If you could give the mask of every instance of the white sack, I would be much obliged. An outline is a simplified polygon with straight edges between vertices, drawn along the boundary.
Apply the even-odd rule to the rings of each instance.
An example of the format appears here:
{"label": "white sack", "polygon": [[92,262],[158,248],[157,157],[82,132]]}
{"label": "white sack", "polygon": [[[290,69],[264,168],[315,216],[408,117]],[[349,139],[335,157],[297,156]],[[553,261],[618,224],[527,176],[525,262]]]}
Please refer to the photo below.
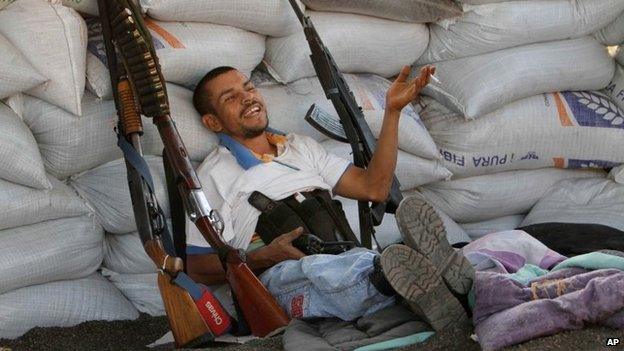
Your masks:
{"label": "white sack", "polygon": [[538,1],[506,2],[477,6],[467,6],[464,15],[456,19],[450,20],[448,25],[438,24],[431,24],[429,46],[417,62],[421,64],[472,56],[526,44],[582,37],[590,34],[605,26],[616,18],[624,9],[624,1],[618,0],[554,0],[552,1]]}
{"label": "white sack", "polygon": [[541,223],[581,223],[605,225],[619,230],[624,231],[624,193],[624,186],[608,179],[576,179],[572,180],[565,180],[555,184],[531,210],[521,225],[522,227]]}
{"label": "white sack", "polygon": [[[399,150],[396,164],[395,174],[403,190],[411,189],[417,186],[442,180],[449,179],[453,175],[438,161],[426,160]],[[320,144],[329,152],[348,160],[353,161],[352,150],[349,144],[333,140],[326,140]]]}
{"label": "white sack", "polygon": [[624,66],[618,64],[616,67],[615,73],[610,83],[605,89],[606,94],[610,96],[612,101],[619,107],[621,115],[624,115]]}
{"label": "white sack", "polygon": [[139,311],[154,316],[162,316],[166,315],[162,298],[159,290],[157,281],[158,277],[158,273],[137,274],[120,274],[113,272],[106,272],[109,280],[134,306]]}
{"label": "white sack", "polygon": [[[70,177],[69,185],[76,190],[94,209],[99,222],[108,233],[125,233],[137,231],[127,179],[127,172],[124,158],[112,161],[80,174]],[[162,157],[147,155],[145,159],[149,167],[155,187],[154,191],[166,217],[170,217],[170,212]]]}
{"label": "white sack", "polygon": [[621,165],[612,169],[610,172],[608,177],[616,182],[620,184],[624,184],[624,165]]}
{"label": "white sack", "polygon": [[[384,248],[392,244],[401,243],[403,240],[394,215],[392,214],[385,214],[381,224],[375,228],[375,233],[378,243]],[[470,239],[461,227],[439,209],[436,209],[444,224],[447,234],[448,241],[452,244],[460,242],[469,242]],[[336,197],[340,201],[350,226],[356,235],[360,238],[358,201],[341,197]]]}
{"label": "white sack", "polygon": [[396,0],[392,1],[380,0],[303,0],[306,6],[313,10],[320,11],[337,12],[359,14],[384,18],[401,21],[420,23],[434,22],[441,19],[462,15],[462,7],[458,3],[451,0]]}
{"label": "white sack", "polygon": [[[58,178],[63,179],[71,175],[90,169],[107,162],[121,158],[123,154],[117,146],[117,138],[113,131],[118,121],[113,101],[102,101],[87,93],[84,98],[83,104],[84,116],[79,118],[37,99],[24,96],[24,119],[34,134],[42,154],[47,171]],[[172,117],[188,151],[190,158],[195,161],[202,161],[216,145],[217,139],[215,135],[202,125],[199,114],[195,110],[192,104],[192,92],[169,83],[167,87]],[[143,118],[144,133],[142,143],[144,154],[162,155],[163,145],[157,130],[151,119]]]}
{"label": "white sack", "polygon": [[0,13],[0,33],[13,43],[29,61],[36,70],[49,79],[47,83],[28,91],[28,94],[38,97],[50,103],[58,106],[76,115],[81,115],[81,101],[85,85],[87,32],[85,23],[81,16],[72,9],[40,0],[20,0],[3,9]]}
{"label": "white sack", "polygon": [[138,318],[139,314],[129,301],[109,282],[97,272],[82,279],[61,281],[27,287],[11,291],[0,295],[0,338],[18,338],[34,327],[70,327],[86,321],[99,320],[126,320]]}
{"label": "white sack", "polygon": [[443,158],[443,164],[457,177],[466,177],[511,170],[551,167],[566,168],[609,168],[624,162],[624,113],[604,94],[597,92],[564,92],[538,95],[517,101],[475,120],[467,120],[450,111],[431,98],[423,97],[423,102],[427,106],[419,113],[439,148]]}
{"label": "white sack", "polygon": [[146,253],[141,242],[138,232],[123,234],[106,234],[104,242],[104,258],[103,265],[107,268],[118,273],[134,274],[147,273],[153,273],[157,272],[157,267],[151,259]]}
{"label": "white sack", "polygon": [[589,36],[584,38],[553,42],[534,44],[502,50],[487,54],[436,63],[436,72],[441,84],[431,82],[422,92],[433,97],[455,111],[459,112],[467,118],[472,119],[482,116],[516,100],[543,93],[570,90],[598,90],[604,88],[613,76],[615,67],[613,60],[608,54],[606,48]]}
{"label": "white sack", "polygon": [[0,293],[30,285],[39,284],[59,280],[75,279],[84,277],[94,272],[99,268],[102,261],[102,250],[103,230],[96,222],[92,215],[59,219],[0,231],[0,282]]}
{"label": "white sack", "polygon": [[39,189],[50,189],[51,185],[45,174],[43,161],[38,146],[32,133],[23,121],[7,106],[0,102],[0,179],[4,179],[19,184]]}
{"label": "white sack", "polygon": [[[265,36],[249,32],[238,28],[206,23],[184,22],[162,22],[145,18],[146,25],[150,31],[165,81],[192,87],[210,70],[220,66],[232,66],[247,75],[261,62],[265,49]],[[89,37],[87,67],[87,73],[88,87],[98,96],[107,99],[112,97],[109,74],[106,63],[106,57],[100,23],[98,18],[88,19],[89,31]]]}
{"label": "white sack", "polygon": [[15,184],[4,180],[0,180],[0,230],[10,228],[22,226],[59,218],[77,216],[91,211],[73,190],[63,183],[50,176],[48,178],[53,187],[49,190],[40,190]]}
{"label": "white sack", "polygon": [[594,34],[594,35],[602,44],[607,45],[618,45],[624,43],[624,12],[621,12],[619,16],[608,25]]}
{"label": "white sack", "polygon": [[[426,49],[429,37],[429,31],[425,25],[399,22],[360,15],[307,11],[305,15],[309,15],[325,45],[331,53],[341,71],[345,73],[371,73],[387,77],[398,74],[402,67],[413,63]],[[310,51],[308,43],[302,30],[289,36],[281,38],[268,38],[265,57],[265,61],[271,68],[275,78],[280,82],[287,83],[302,78],[316,75],[310,59]]]}
{"label": "white sack", "polygon": [[0,34],[0,65],[0,99],[10,96],[17,93],[31,89],[42,84],[48,80],[30,65],[25,57],[4,36]]}
{"label": "white sack", "polygon": [[467,234],[472,240],[476,240],[488,234],[511,230],[520,227],[520,223],[524,220],[525,216],[523,215],[511,215],[480,222],[458,224]]}
{"label": "white sack", "polygon": [[552,185],[563,179],[574,178],[605,178],[605,173],[601,171],[571,170],[550,169],[546,169],[526,171],[513,171],[430,184],[418,188],[428,201],[451,217],[455,222],[478,222],[505,216],[527,213]]}
{"label": "white sack", "polygon": [[98,16],[99,12],[98,7],[97,0],[62,0],[62,4],[66,6],[74,8],[77,11],[81,13],[90,15],[94,16]]}
{"label": "white sack", "polygon": [[288,0],[223,0],[201,1],[175,0],[141,0],[142,9],[151,17],[163,21],[183,21],[211,23],[236,27],[266,35],[279,37],[291,34],[300,28],[299,22]]}
{"label": "white sack", "polygon": [[[316,104],[323,109],[338,119],[338,115],[331,102],[327,99],[318,79],[314,77],[299,80],[286,86],[280,85],[261,85],[259,89],[264,98],[268,111],[271,126],[279,130],[307,135],[319,141],[329,139],[303,120],[311,104]],[[361,106],[366,119],[374,135],[378,137],[382,126],[385,109],[385,96],[391,82],[381,77],[373,75],[352,75],[346,74],[345,78],[359,106]],[[403,109],[399,125],[399,148],[411,154],[428,159],[435,159],[439,158],[436,146],[424,126],[418,114],[414,110],[412,106],[407,106]]]}
{"label": "white sack", "polygon": [[[507,2],[518,2],[516,1],[528,2],[528,0],[462,0],[463,5],[464,4],[473,4],[477,5],[482,4],[496,3]],[[538,0],[542,2],[549,0]],[[577,0],[573,0],[571,1],[575,1]]]}

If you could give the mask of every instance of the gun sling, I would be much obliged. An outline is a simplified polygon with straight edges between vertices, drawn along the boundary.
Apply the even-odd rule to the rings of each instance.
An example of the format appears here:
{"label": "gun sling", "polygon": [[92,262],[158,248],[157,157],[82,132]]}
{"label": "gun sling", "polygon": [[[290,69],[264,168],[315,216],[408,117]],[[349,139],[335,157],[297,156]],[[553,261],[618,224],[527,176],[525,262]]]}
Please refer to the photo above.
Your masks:
{"label": "gun sling", "polygon": [[[205,321],[210,327],[213,334],[218,336],[230,331],[232,325],[227,314],[220,305],[218,301],[206,287],[193,281],[185,272],[179,272],[172,280],[173,283],[188,292]],[[148,186],[149,192],[154,193],[154,185],[150,170],[146,161],[122,135],[118,134],[118,142],[117,144],[122,151],[125,159],[138,173]],[[165,251],[170,257],[175,257],[176,250],[166,223],[162,223],[162,228],[163,232],[161,237]],[[199,344],[204,344],[208,339],[197,340]],[[206,309],[207,303],[215,310],[212,311]],[[217,317],[221,322],[217,324],[215,320]],[[162,210],[158,207],[158,212],[162,214]]]}

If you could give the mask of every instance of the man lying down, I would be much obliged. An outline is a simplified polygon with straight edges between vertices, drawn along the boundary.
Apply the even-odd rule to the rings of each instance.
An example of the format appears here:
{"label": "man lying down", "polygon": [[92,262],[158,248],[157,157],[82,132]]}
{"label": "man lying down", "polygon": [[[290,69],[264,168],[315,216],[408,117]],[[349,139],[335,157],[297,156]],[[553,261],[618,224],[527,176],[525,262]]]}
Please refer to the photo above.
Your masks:
{"label": "man lying down", "polygon": [[[275,213],[262,208],[269,202],[274,209],[280,203],[296,210],[282,215],[285,220],[308,215],[315,219],[305,227],[313,232],[315,225],[333,226],[338,233],[350,231],[342,210],[332,201],[321,200],[336,195],[359,200],[382,202],[387,198],[392,181],[397,159],[398,127],[401,110],[417,97],[434,72],[434,67],[424,67],[415,79],[408,81],[410,70],[406,65],[387,91],[385,115],[377,146],[368,169],[358,168],[346,160],[326,152],[318,143],[309,137],[293,134],[283,135],[268,128],[269,118],[263,98],[248,77],[231,67],[219,67],[209,72],[196,87],[192,101],[202,117],[202,124],[219,135],[220,146],[210,154],[197,170],[212,207],[218,208],[225,224],[224,239],[237,248],[247,249],[248,264],[292,318],[335,317],[349,321],[393,305],[400,299],[407,301],[420,316],[437,330],[467,321],[465,310],[442,281],[446,282],[455,293],[466,294],[471,284],[472,266],[448,245],[434,257],[427,257],[413,247],[398,245],[388,247],[382,254],[361,248],[355,248],[336,255],[306,255],[292,243],[304,234],[303,226],[289,232],[270,232],[275,226]],[[192,278],[205,284],[225,283],[224,271],[217,256],[198,231],[190,229],[187,238],[187,270]],[[400,221],[410,226],[418,212],[411,209],[399,211]]]}
{"label": "man lying down", "polygon": [[[405,245],[390,245],[381,254],[358,247],[335,255],[307,255],[292,244],[305,234],[302,227],[286,233],[274,232],[279,220],[300,222],[309,231],[328,227],[342,237],[348,237],[349,228],[341,209],[334,202],[318,200],[338,195],[359,200],[382,201],[388,196],[396,163],[400,112],[407,104],[416,99],[434,71],[434,67],[424,67],[413,81],[408,81],[409,67],[405,67],[388,90],[383,125],[374,155],[368,169],[357,168],[348,161],[328,153],[311,138],[293,134],[283,135],[268,128],[269,120],[262,96],[246,76],[231,67],[220,67],[209,72],[197,85],[193,100],[205,126],[219,135],[220,146],[207,157],[197,171],[212,206],[219,209],[225,225],[223,236],[234,247],[246,249],[249,265],[292,318],[334,317],[347,321],[370,315],[395,304],[405,302],[413,312],[437,331],[468,323],[466,311],[472,310],[475,330],[482,348],[494,349],[564,330],[581,328],[587,321],[624,329],[624,257],[616,257],[613,252],[597,253],[566,259],[523,231],[509,231],[491,234],[469,244],[459,251],[450,246],[442,219],[432,206],[418,196],[404,199],[397,210],[396,219]],[[218,257],[194,226],[187,226],[187,270],[193,279],[208,285],[225,283],[224,273]],[[309,339],[293,337],[283,343],[287,349],[304,349]],[[285,213],[275,213],[280,206],[295,210]]]}

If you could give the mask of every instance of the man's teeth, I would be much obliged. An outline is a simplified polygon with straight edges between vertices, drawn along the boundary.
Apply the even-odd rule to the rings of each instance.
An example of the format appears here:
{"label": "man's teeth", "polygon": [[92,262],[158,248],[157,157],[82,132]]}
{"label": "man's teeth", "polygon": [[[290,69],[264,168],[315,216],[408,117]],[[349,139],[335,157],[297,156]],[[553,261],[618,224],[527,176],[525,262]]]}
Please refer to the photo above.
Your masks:
{"label": "man's teeth", "polygon": [[260,107],[256,106],[248,110],[244,113],[244,116],[248,116],[252,114],[260,112]]}

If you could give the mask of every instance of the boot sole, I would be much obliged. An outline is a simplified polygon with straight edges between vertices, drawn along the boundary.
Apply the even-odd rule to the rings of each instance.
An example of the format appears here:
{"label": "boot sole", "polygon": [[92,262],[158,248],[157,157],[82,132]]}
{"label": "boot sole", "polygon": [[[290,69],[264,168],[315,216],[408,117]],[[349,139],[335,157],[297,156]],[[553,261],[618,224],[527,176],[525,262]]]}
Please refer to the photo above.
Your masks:
{"label": "boot sole", "polygon": [[424,255],[436,266],[446,284],[454,293],[465,295],[470,291],[474,278],[474,269],[472,265],[461,253],[456,251],[448,242],[446,231],[442,220],[433,207],[423,199],[416,197],[409,197],[400,203],[396,213],[396,220],[403,237],[405,244]]}
{"label": "boot sole", "polygon": [[381,258],[381,266],[387,279],[396,292],[404,298],[414,313],[432,326],[435,331],[440,331],[457,326],[469,324],[469,320],[461,304],[452,294],[443,282],[435,266],[422,254],[404,245],[392,245],[383,251]]}

